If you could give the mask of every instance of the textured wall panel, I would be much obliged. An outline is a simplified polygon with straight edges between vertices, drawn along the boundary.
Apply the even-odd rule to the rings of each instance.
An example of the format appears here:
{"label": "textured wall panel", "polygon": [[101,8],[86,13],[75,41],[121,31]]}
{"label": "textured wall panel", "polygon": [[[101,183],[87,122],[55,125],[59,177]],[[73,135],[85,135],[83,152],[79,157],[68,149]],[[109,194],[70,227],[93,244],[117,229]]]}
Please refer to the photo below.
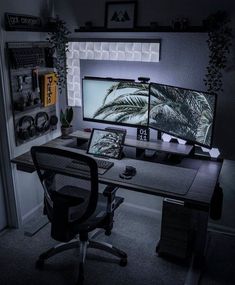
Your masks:
{"label": "textured wall panel", "polygon": [[80,59],[91,60],[102,60],[125,61],[152,62],[159,62],[160,56],[160,42],[93,42],[86,41],[88,42],[69,42],[69,51],[67,55],[68,74],[67,78],[68,104],[71,106],[81,106],[81,97],[80,66]]}

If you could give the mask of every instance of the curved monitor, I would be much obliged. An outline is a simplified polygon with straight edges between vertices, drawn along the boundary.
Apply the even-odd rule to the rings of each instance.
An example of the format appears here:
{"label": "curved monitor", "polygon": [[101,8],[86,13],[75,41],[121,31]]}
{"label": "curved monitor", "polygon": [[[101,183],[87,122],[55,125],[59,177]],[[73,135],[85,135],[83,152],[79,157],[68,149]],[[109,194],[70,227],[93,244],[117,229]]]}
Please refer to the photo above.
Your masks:
{"label": "curved monitor", "polygon": [[213,131],[215,118],[216,104],[216,95],[207,92],[203,92],[166,85],[154,83],[150,83],[149,88],[149,127],[156,129],[163,132],[182,139],[188,142],[211,148],[212,146]]}
{"label": "curved monitor", "polygon": [[136,82],[132,80],[100,78],[94,77],[84,77],[82,83],[82,97],[83,119],[89,121],[94,121],[104,123],[117,124],[129,126],[146,126],[148,122],[148,114],[149,84],[146,83]]}

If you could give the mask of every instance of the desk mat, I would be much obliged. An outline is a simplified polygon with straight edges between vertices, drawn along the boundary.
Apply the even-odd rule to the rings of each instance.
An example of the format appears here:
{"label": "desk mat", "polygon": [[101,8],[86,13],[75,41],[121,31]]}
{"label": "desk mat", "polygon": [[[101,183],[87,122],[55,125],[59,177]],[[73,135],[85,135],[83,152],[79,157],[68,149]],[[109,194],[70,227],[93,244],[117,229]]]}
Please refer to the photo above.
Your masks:
{"label": "desk mat", "polygon": [[[131,159],[123,159],[120,161],[116,161],[114,167],[107,171],[103,176],[109,179],[122,182],[129,185],[133,188],[135,186],[145,188],[151,190],[169,192],[177,194],[184,195],[187,193],[191,186],[197,173],[197,170],[179,167],[166,165],[144,161],[137,160]],[[127,165],[132,166],[136,168],[136,175],[129,180],[126,180],[119,177],[119,174],[122,173]]]}

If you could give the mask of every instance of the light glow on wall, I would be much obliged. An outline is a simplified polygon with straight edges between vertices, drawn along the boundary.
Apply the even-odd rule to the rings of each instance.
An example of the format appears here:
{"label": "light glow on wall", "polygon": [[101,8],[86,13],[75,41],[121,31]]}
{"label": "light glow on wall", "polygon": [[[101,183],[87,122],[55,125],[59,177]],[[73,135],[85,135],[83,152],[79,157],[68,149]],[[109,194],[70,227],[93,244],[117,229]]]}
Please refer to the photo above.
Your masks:
{"label": "light glow on wall", "polygon": [[91,60],[99,60],[122,61],[154,62],[159,62],[160,58],[160,42],[155,40],[156,41],[149,41],[133,40],[131,41],[120,41],[116,42],[110,41],[93,41],[69,42],[69,50],[67,53],[67,63],[68,69],[67,82],[68,104],[70,106],[81,106],[81,87],[80,64],[80,59]]}

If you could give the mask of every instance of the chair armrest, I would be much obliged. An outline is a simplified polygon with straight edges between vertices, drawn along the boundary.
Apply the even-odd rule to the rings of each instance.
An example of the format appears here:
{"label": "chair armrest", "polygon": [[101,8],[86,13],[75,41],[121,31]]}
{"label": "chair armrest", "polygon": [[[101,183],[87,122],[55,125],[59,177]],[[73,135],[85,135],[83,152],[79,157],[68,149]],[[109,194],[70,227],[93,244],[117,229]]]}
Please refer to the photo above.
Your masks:
{"label": "chair armrest", "polygon": [[116,191],[120,188],[118,187],[114,187],[116,186],[107,185],[109,186],[106,186],[103,192],[103,194],[106,198],[107,197],[114,195],[115,196]]}
{"label": "chair armrest", "polygon": [[[111,213],[122,203],[118,199],[114,199],[117,197],[115,195],[117,190],[119,189],[118,187],[107,185],[109,186],[106,186],[103,192],[103,194],[106,198],[107,196],[107,210],[106,208],[107,213]],[[117,206],[117,201],[119,201],[118,205]]]}
{"label": "chair armrest", "polygon": [[105,235],[110,235],[113,225],[113,221],[114,213],[115,209],[119,207],[119,206],[124,200],[124,198],[115,196],[116,192],[119,188],[114,186],[113,186],[110,185],[106,186],[103,192],[103,194],[107,199],[107,206],[106,210],[107,214],[107,224],[105,228]]}

